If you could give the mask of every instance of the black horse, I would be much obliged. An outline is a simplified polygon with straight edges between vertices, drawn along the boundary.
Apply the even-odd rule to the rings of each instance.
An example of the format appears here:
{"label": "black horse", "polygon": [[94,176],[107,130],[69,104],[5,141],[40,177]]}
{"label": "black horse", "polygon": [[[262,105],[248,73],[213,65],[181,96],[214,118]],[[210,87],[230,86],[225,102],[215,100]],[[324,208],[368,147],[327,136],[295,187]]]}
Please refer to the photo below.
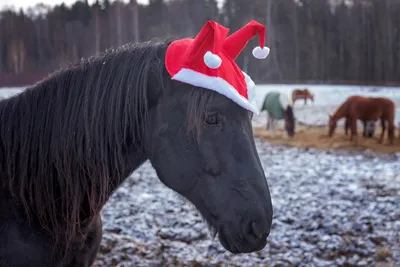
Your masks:
{"label": "black horse", "polygon": [[273,213],[269,190],[253,137],[250,112],[218,93],[172,80],[165,69],[164,60],[166,50],[172,39],[125,46],[85,60],[53,74],[15,96],[0,101],[0,266],[90,266],[94,261],[100,245],[102,233],[100,211],[111,195],[130,174],[148,159],[165,185],[183,196],[195,205],[210,226],[214,228],[223,246],[232,253],[249,253],[264,248],[271,226]]}

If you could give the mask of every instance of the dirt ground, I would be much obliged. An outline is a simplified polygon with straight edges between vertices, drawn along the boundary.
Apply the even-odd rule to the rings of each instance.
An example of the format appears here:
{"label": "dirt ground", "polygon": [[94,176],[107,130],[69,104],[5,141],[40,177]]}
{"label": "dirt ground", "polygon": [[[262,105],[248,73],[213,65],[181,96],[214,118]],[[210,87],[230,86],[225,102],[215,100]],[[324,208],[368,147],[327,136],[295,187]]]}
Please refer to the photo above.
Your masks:
{"label": "dirt ground", "polygon": [[358,128],[359,143],[357,147],[356,145],[350,141],[350,129],[347,136],[345,135],[343,126],[338,125],[332,138],[328,138],[328,126],[322,126],[296,125],[296,130],[294,138],[290,138],[284,135],[283,128],[278,126],[275,135],[273,135],[266,130],[266,125],[254,127],[254,136],[262,139],[274,144],[286,145],[304,148],[335,149],[342,150],[340,149],[349,150],[366,150],[368,149],[377,153],[390,154],[400,152],[400,145],[399,130],[395,129],[395,140],[393,145],[390,145],[387,138],[387,130],[385,133],[383,144],[378,144],[378,139],[381,133],[381,128],[377,127],[373,138],[364,138],[362,135],[362,129]]}

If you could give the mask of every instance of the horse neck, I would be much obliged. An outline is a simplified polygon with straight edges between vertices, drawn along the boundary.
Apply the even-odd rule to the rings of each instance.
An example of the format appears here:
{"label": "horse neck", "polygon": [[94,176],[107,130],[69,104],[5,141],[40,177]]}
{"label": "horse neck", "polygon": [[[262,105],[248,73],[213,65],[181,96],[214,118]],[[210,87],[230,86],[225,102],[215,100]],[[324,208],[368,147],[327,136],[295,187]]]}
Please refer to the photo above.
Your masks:
{"label": "horse neck", "polygon": [[348,103],[346,102],[344,103],[336,110],[332,116],[333,119],[337,121],[338,120],[346,116],[347,116],[347,111]]}
{"label": "horse neck", "polygon": [[291,105],[288,105],[284,111],[287,115],[286,117],[285,115],[285,121],[286,119],[289,123],[290,122],[294,120],[293,112],[293,109]]}

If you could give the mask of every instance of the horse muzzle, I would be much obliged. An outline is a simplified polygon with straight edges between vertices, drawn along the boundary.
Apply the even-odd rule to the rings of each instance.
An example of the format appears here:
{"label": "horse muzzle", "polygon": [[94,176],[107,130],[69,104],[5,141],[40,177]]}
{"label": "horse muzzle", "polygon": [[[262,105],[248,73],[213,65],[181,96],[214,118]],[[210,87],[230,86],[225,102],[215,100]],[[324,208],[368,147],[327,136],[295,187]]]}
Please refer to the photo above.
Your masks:
{"label": "horse muzzle", "polygon": [[270,232],[270,226],[265,222],[256,222],[248,222],[242,225],[236,229],[232,229],[232,224],[221,225],[218,230],[218,234],[220,242],[225,249],[234,254],[245,253],[249,253],[261,250],[266,246],[267,242],[267,238]]}

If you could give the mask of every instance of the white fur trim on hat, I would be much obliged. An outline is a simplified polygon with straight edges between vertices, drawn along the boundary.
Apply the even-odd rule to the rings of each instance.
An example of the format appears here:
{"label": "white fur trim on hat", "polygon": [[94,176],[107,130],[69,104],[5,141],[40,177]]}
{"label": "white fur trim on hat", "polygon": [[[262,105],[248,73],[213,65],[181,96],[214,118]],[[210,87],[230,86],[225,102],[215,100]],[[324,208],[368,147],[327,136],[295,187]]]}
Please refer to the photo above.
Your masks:
{"label": "white fur trim on hat", "polygon": [[262,48],[259,46],[258,46],[254,48],[252,52],[253,56],[258,59],[264,59],[269,55],[270,51],[270,49],[269,48],[265,46]]}
{"label": "white fur trim on hat", "polygon": [[256,98],[255,93],[255,88],[256,86],[254,82],[248,74],[242,71],[243,74],[245,78],[245,82],[247,87],[248,100],[251,102],[255,102]]}
{"label": "white fur trim on hat", "polygon": [[242,107],[246,109],[251,111],[256,114],[259,114],[259,110],[256,104],[251,102],[247,99],[238,93],[238,91],[230,84],[225,80],[219,77],[208,76],[202,73],[194,71],[190,69],[182,68],[179,72],[172,77],[173,80],[177,80],[183,82],[196,86],[212,90],[221,94],[227,97]]}
{"label": "white fur trim on hat", "polygon": [[216,69],[220,67],[222,63],[222,59],[217,55],[212,53],[211,51],[207,51],[204,55],[204,61],[205,63],[209,68]]}

